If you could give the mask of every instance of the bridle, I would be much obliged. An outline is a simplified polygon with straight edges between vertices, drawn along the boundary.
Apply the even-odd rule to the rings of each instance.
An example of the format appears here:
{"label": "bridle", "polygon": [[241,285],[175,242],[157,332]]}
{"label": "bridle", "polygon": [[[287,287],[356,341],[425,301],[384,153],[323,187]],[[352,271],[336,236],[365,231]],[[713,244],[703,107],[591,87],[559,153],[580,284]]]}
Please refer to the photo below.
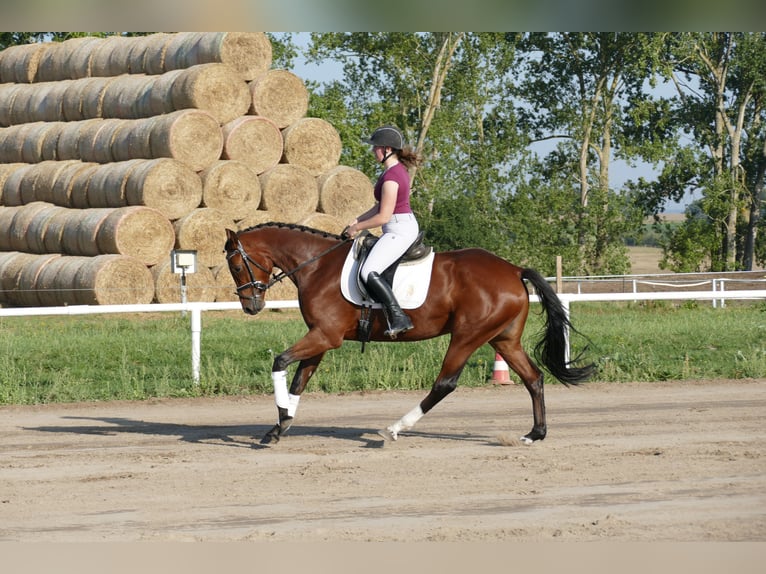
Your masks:
{"label": "bridle", "polygon": [[242,298],[249,299],[254,302],[257,298],[256,295],[248,297],[243,296],[241,292],[246,289],[251,288],[262,293],[266,291],[275,284],[292,275],[304,267],[310,264],[352,240],[351,238],[344,237],[340,243],[334,245],[308,260],[298,265],[293,269],[287,272],[283,271],[281,273],[273,275],[270,281],[266,283],[255,279],[251,264],[268,275],[270,272],[266,268],[251,257],[245,250],[240,240],[238,238],[236,249],[231,251],[227,255],[227,261],[231,259],[237,253],[241,256],[250,281],[241,285],[236,287],[237,295]]}

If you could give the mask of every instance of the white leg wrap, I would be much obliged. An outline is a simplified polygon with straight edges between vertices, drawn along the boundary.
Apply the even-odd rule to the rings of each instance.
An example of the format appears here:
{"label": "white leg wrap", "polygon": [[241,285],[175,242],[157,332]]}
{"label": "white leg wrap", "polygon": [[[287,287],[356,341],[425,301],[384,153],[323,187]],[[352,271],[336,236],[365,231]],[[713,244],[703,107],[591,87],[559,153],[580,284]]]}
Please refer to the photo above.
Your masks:
{"label": "white leg wrap", "polygon": [[294,417],[300,400],[300,395],[289,394],[288,397],[289,402],[288,409],[288,414],[290,417]]}
{"label": "white leg wrap", "polygon": [[419,405],[405,415],[396,423],[387,428],[389,429],[394,437],[401,431],[410,429],[422,418],[424,414],[420,406]]}
{"label": "white leg wrap", "polygon": [[289,397],[287,387],[287,371],[272,371],[272,376],[274,391],[276,406],[282,408],[289,409],[290,405]]}

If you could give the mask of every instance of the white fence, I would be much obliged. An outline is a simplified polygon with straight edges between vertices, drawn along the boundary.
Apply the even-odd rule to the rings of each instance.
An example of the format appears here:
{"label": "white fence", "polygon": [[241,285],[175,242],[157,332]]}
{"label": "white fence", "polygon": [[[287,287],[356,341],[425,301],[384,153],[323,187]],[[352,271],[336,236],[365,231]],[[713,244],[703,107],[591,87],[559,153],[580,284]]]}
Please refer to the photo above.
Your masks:
{"label": "white fence", "polygon": [[[189,313],[191,317],[192,379],[195,383],[199,383],[201,349],[202,311],[216,311],[241,310],[240,302],[188,302],[175,304],[70,306],[23,308],[0,308],[0,317],[68,315],[157,312],[174,312]],[[710,300],[722,302],[726,299],[735,299],[766,300],[766,289],[750,290],[732,290],[726,291],[713,289],[709,291],[692,291],[639,293],[635,292],[618,293],[558,294],[568,313],[572,302],[666,300]],[[298,301],[268,301],[265,308],[277,309],[298,308]],[[531,295],[531,302],[540,302],[536,295]]]}

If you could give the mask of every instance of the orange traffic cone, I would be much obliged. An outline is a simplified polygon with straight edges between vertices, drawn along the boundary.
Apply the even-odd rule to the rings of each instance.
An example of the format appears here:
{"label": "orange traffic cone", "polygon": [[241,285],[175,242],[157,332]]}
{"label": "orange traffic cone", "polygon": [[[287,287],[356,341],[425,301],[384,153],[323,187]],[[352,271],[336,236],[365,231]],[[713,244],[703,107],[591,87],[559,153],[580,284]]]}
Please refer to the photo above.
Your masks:
{"label": "orange traffic cone", "polygon": [[491,382],[495,384],[506,385],[511,384],[508,365],[499,353],[496,353],[494,364],[494,368]]}

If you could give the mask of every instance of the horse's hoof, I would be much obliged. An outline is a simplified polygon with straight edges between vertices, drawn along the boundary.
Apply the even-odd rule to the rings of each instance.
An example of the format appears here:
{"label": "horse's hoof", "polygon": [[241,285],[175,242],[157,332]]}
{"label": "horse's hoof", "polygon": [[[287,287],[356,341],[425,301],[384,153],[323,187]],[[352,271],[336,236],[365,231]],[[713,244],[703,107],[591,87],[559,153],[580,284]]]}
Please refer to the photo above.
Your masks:
{"label": "horse's hoof", "polygon": [[387,441],[396,441],[398,437],[398,433],[397,433],[389,428],[385,428],[378,431],[376,433]]}
{"label": "horse's hoof", "polygon": [[274,444],[278,443],[280,439],[281,430],[279,425],[275,425],[261,440],[261,444],[265,445]]}
{"label": "horse's hoof", "polygon": [[535,441],[531,438],[527,436],[521,436],[520,439],[521,443],[526,445],[530,445],[534,444]]}

